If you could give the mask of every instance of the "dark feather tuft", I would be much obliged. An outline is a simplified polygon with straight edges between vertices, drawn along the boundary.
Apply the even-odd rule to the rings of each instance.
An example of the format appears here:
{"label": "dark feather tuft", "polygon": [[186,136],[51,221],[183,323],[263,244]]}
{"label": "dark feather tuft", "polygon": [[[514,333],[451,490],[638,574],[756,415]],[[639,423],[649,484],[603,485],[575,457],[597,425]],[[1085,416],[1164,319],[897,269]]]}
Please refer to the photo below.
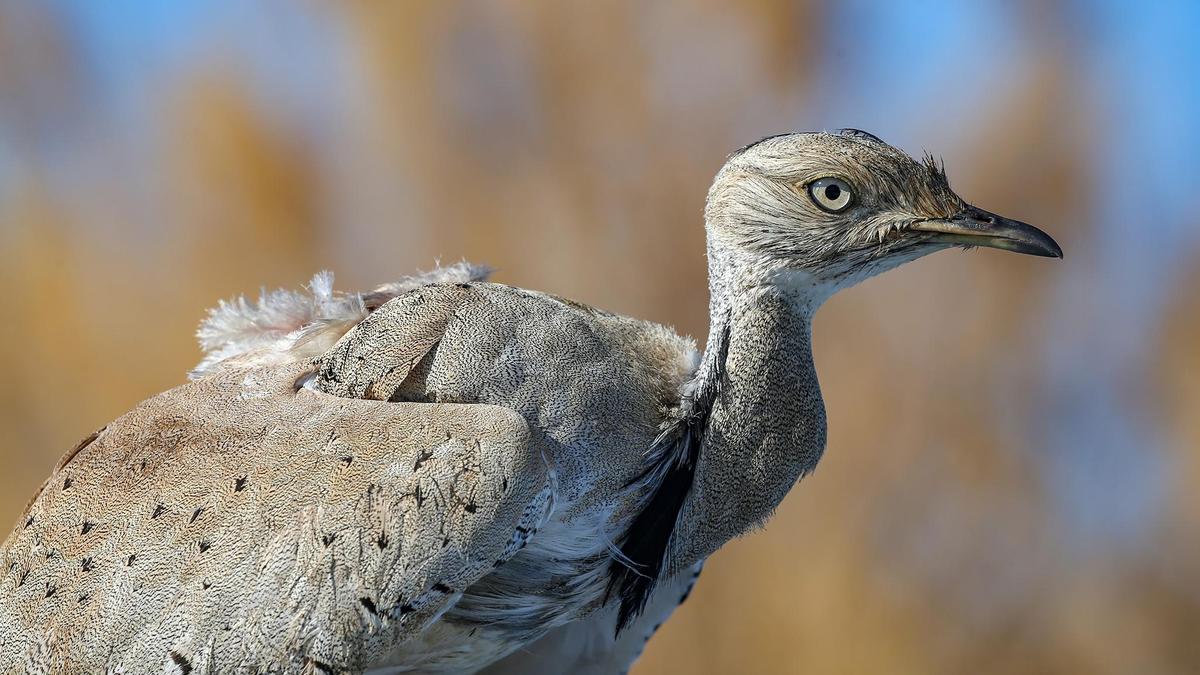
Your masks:
{"label": "dark feather tuft", "polygon": [[718,393],[728,349],[728,329],[718,337],[716,366],[709,369],[682,416],[660,434],[652,445],[647,466],[628,486],[646,482],[652,492],[619,541],[620,554],[611,564],[606,597],[619,596],[620,602],[616,630],[617,636],[643,611],[666,565],[672,537],[687,496],[691,491],[709,417]]}
{"label": "dark feather tuft", "polygon": [[930,153],[926,152],[923,156],[923,164],[926,169],[933,178],[940,183],[948,187],[949,183],[945,170],[944,160],[935,157]]}
{"label": "dark feather tuft", "polygon": [[671,537],[684,502],[692,487],[702,432],[698,425],[686,420],[677,423],[657,439],[652,450],[661,457],[660,464],[649,467],[641,478],[656,474],[661,476],[650,498],[632,522],[620,543],[622,560],[613,560],[607,594],[621,597],[617,625],[618,634],[643,611],[662,571]]}

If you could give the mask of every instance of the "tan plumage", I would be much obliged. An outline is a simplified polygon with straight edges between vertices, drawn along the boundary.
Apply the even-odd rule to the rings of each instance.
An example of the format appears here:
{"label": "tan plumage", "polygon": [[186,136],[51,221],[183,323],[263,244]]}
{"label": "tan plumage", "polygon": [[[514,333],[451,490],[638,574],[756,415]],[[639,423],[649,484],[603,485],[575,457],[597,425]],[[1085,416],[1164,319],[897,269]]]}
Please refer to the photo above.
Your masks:
{"label": "tan plumage", "polygon": [[[270,672],[360,671],[383,664],[424,671],[460,672],[477,669],[597,603],[614,531],[587,513],[593,506],[612,511],[625,480],[620,467],[635,465],[693,364],[687,360],[691,344],[660,327],[510,287],[468,282],[479,273],[460,266],[462,282],[425,285],[417,277],[393,300],[374,291],[353,302],[319,290],[311,300],[354,311],[384,302],[313,363],[310,345],[344,335],[347,321],[336,313],[317,323],[301,296],[288,295],[288,305],[303,318],[287,335],[230,344],[225,360],[204,366],[200,378],[145,402],[67,455],[4,548],[10,570],[0,585],[0,663],[26,653],[30,672],[89,672],[101,664],[128,672],[233,672],[242,667]],[[427,396],[448,387],[429,381],[434,348],[444,358],[472,362],[559,362],[536,377],[498,369],[478,372],[480,382],[453,384],[472,396]],[[547,424],[607,410],[605,428],[531,432],[516,407]],[[598,483],[583,495],[574,480],[552,493],[551,456],[558,456],[554,474],[593,475]],[[545,549],[506,577],[502,566],[532,537]],[[470,627],[427,626],[449,608]],[[530,597],[515,611],[492,600],[505,594]],[[632,392],[627,401],[605,401],[610,387],[622,384]],[[539,401],[538,388],[571,392],[557,401]],[[566,440],[587,452],[570,456],[550,446]],[[558,571],[536,562],[540,554],[564,557]],[[291,315],[273,308],[271,326],[290,325]],[[466,400],[507,396],[512,408]],[[599,376],[593,388],[569,384],[588,375]],[[553,499],[567,503],[549,523]],[[488,626],[507,612],[511,627]],[[262,309],[242,306],[244,318]],[[224,333],[245,340],[248,332]]]}
{"label": "tan plumage", "polygon": [[[774,137],[735,153],[713,183],[707,209],[712,324],[705,354],[669,329],[551,296],[484,282],[485,270],[462,263],[361,294],[337,294],[326,276],[315,278],[308,294],[283,292],[217,307],[200,331],[208,355],[186,384],[148,400],[67,453],[0,551],[0,671],[37,673],[174,673],[617,672],[628,668],[654,630],[686,595],[708,554],[765,520],[799,477],[812,470],[824,450],[825,415],[811,354],[811,315],[834,290],[939,249],[973,244],[1061,256],[1053,240],[1029,226],[972,208],[953,194],[937,166],[918,163],[863,132]],[[813,185],[843,186],[816,196]]]}
{"label": "tan plumage", "polygon": [[[114,654],[103,666],[131,672],[162,672],[163,666],[187,664],[197,672],[229,672],[242,663],[298,671],[311,662],[365,668],[373,655],[402,638],[415,634],[499,561],[509,559],[543,519],[549,506],[547,467],[531,448],[527,424],[512,411],[494,406],[389,406],[367,401],[339,400],[292,386],[302,367],[265,369],[230,369],[151,399],[85,441],[61,462],[5,548],[12,571],[4,584],[3,653],[37,653],[29,668],[35,672],[95,672],[95,654]],[[448,547],[438,533],[457,533]]]}

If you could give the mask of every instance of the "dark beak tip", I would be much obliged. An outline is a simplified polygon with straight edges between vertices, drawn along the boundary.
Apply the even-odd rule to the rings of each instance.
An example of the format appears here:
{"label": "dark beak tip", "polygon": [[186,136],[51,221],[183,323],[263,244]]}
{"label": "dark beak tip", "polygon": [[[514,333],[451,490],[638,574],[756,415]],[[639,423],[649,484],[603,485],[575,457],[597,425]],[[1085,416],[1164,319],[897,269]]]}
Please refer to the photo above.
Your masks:
{"label": "dark beak tip", "polygon": [[960,215],[947,219],[931,219],[912,226],[914,230],[927,233],[931,240],[953,245],[990,247],[1028,255],[1062,259],[1064,255],[1060,246],[1050,235],[1030,224],[1006,218],[969,205]]}
{"label": "dark beak tip", "polygon": [[1030,224],[1010,219],[979,209],[973,209],[972,213],[978,223],[987,225],[979,231],[985,236],[989,228],[998,239],[1005,239],[1015,244],[1014,251],[1044,257],[1063,259],[1063,250],[1054,238],[1042,230]]}
{"label": "dark beak tip", "polygon": [[1031,230],[1037,233],[1036,242],[1031,242],[1038,250],[1030,252],[1040,256],[1061,259],[1065,258],[1062,248],[1053,238],[1041,231],[1031,226],[1027,226]]}

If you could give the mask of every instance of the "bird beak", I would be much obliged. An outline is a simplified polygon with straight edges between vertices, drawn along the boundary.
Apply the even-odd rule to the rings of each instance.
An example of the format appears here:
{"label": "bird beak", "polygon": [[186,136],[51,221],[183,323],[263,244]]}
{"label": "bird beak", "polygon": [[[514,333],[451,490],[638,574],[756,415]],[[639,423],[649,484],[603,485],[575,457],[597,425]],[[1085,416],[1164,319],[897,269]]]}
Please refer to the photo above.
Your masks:
{"label": "bird beak", "polygon": [[1006,218],[969,205],[960,213],[948,219],[934,219],[918,222],[909,227],[912,231],[930,233],[929,241],[953,245],[989,247],[1038,256],[1062,258],[1063,254],[1059,245],[1046,233],[1031,225]]}

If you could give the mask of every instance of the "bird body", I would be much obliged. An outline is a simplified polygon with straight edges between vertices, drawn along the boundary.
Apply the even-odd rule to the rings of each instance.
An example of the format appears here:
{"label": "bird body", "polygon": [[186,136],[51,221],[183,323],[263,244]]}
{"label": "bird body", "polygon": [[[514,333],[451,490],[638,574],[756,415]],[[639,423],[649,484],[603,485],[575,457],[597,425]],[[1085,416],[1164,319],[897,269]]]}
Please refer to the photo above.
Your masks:
{"label": "bird body", "polygon": [[186,384],[154,397],[84,441],[64,457],[0,551],[0,671],[42,673],[174,673],[623,672],[691,588],[707,555],[765,520],[801,476],[815,468],[825,446],[825,416],[810,345],[812,313],[835,290],[935,250],[972,243],[1061,256],[1045,234],[965,205],[931,163],[921,164],[862,132],[778,136],[735,153],[718,175],[708,200],[710,332],[704,353],[664,326],[611,314],[550,295],[484,282],[482,269],[458,264],[361,294],[335,294],[327,277],[317,277],[309,295],[277,293],[254,305],[240,301],[217,308],[200,332],[209,354]]}
{"label": "bird body", "polygon": [[[97,663],[72,663],[73,654],[100,654],[126,672],[161,672],[166,658],[201,672],[230,672],[250,664],[266,672],[326,664],[362,671],[378,665],[437,672],[472,672],[556,627],[589,613],[603,601],[611,541],[610,514],[634,508],[637,496],[625,488],[694,365],[694,346],[665,328],[507,286],[468,281],[415,288],[369,314],[314,366],[306,360],[284,364],[272,349],[247,352],[196,380],[151,399],[93,436],[65,458],[5,547],[12,572],[0,587],[0,655],[49,652],[43,672],[90,671]],[[412,556],[454,554],[418,575]],[[326,624],[338,627],[333,636],[314,640]],[[377,645],[404,642],[391,654]],[[128,645],[110,655],[109,644]]]}

